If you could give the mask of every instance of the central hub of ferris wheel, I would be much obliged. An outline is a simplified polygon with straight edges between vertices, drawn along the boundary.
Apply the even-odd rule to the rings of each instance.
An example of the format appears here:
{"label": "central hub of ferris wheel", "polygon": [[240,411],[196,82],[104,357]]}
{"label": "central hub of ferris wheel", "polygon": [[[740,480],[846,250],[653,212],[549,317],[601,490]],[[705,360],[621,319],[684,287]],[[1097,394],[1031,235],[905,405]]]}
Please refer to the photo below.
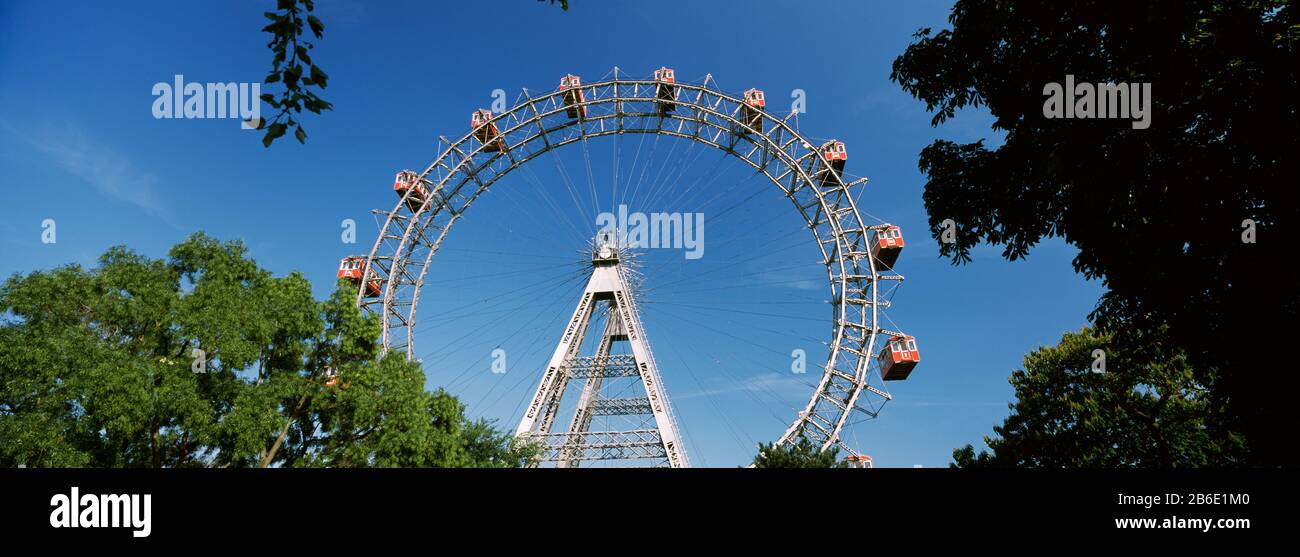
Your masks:
{"label": "central hub of ferris wheel", "polygon": [[[553,462],[558,467],[577,467],[582,461],[605,460],[622,461],[645,460],[671,467],[689,466],[669,400],[643,326],[621,257],[623,253],[618,241],[603,233],[592,244],[592,274],[555,348],[532,399],[516,431],[516,437],[543,445],[539,462]],[[602,332],[588,339],[593,321],[603,321]],[[554,423],[563,415],[569,416],[567,427],[557,430]],[[600,429],[592,429],[595,418],[600,418]],[[591,347],[584,356],[583,345]],[[566,400],[577,401],[566,406]]]}

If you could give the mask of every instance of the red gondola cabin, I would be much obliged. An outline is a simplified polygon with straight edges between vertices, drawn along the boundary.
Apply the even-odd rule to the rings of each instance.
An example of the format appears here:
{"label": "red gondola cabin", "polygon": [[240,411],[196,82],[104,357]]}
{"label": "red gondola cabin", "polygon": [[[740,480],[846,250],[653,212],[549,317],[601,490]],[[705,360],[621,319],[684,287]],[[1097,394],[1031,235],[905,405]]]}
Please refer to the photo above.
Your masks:
{"label": "red gondola cabin", "polygon": [[822,170],[818,172],[822,184],[825,185],[832,181],[832,176],[839,176],[842,172],[845,166],[847,159],[847,151],[844,143],[837,140],[831,140],[820,146],[820,152],[824,165]]}
{"label": "red gondola cabin", "polygon": [[880,371],[883,380],[905,380],[919,361],[919,354],[914,337],[910,336],[895,336],[890,339],[882,349],[879,357]]}
{"label": "red gondola cabin", "polygon": [[378,297],[381,292],[381,282],[372,270],[367,269],[366,258],[362,256],[349,256],[341,260],[337,276],[341,279],[345,279],[355,285],[360,285],[363,280],[365,281],[364,297]]}
{"label": "red gondola cabin", "polygon": [[489,152],[494,152],[503,150],[504,146],[503,140],[496,125],[492,120],[493,116],[491,111],[487,109],[480,109],[473,112],[471,116],[471,125],[475,138],[479,140],[484,146],[484,151]]}
{"label": "red gondola cabin", "polygon": [[873,463],[871,457],[867,455],[853,455],[851,454],[845,458],[848,468],[873,468]]}
{"label": "red gondola cabin", "polygon": [[887,269],[892,269],[898,258],[904,245],[904,241],[899,226],[888,225],[873,231],[871,244],[872,256]]}
{"label": "red gondola cabin", "polygon": [[[654,72],[654,80],[656,83],[656,97],[662,101],[674,101],[677,97],[676,93],[677,89],[675,82],[675,74],[674,70],[666,67],[662,67]],[[659,102],[659,110],[661,114],[675,110],[675,105],[670,102]]]}
{"label": "red gondola cabin", "polygon": [[326,366],[323,371],[324,380],[324,387],[335,387],[338,383],[338,374],[337,369],[331,366]]}
{"label": "red gondola cabin", "polygon": [[585,100],[584,94],[581,88],[581,80],[579,76],[570,74],[563,77],[560,82],[560,90],[564,93],[563,98],[566,108],[566,112],[569,118],[577,119],[586,117],[587,111],[586,106],[582,104]]}
{"label": "red gondola cabin", "polygon": [[765,99],[763,91],[756,89],[750,89],[744,93],[744,101],[741,105],[741,123],[749,128],[741,128],[740,133],[745,134],[749,133],[749,129],[762,133],[763,131],[763,123],[762,114],[765,110]]}
{"label": "red gondola cabin", "polygon": [[[399,198],[405,198],[408,208],[414,212],[419,210],[426,200],[428,195],[428,190],[426,186],[414,171],[404,170],[396,174],[394,186],[394,190]],[[408,190],[412,190],[408,198],[406,196]]]}

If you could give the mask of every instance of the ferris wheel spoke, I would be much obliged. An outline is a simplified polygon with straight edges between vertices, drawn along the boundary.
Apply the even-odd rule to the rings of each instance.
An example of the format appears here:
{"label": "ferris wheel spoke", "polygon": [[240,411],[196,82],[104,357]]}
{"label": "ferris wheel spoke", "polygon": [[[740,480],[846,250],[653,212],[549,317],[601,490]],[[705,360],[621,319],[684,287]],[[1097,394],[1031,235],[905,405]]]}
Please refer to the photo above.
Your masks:
{"label": "ferris wheel spoke", "polygon": [[[697,280],[700,277],[706,276],[725,271],[736,272],[734,265],[742,256],[749,257],[743,253],[723,261],[719,265],[711,269],[702,271],[691,277],[656,285],[648,290],[663,290],[670,286]],[[766,251],[768,256],[779,253],[792,248],[802,246],[806,242],[801,242]],[[766,272],[773,272],[782,270],[803,269],[810,266],[806,264],[798,264],[789,266],[765,269]],[[666,265],[655,274],[648,276],[647,281],[658,280],[666,270]]]}
{"label": "ferris wheel spoke", "polygon": [[[627,198],[630,204],[636,201],[636,196],[641,190],[645,182],[646,175],[658,149],[658,146],[661,136],[655,134],[655,138],[642,166],[639,175],[636,171],[635,160],[629,179],[631,186],[628,190]],[[637,175],[636,181],[632,181],[632,175]],[[636,207],[636,205],[631,206]]]}
{"label": "ferris wheel spoke", "polygon": [[[535,290],[539,291],[577,281],[582,276],[576,272],[560,274],[545,280],[535,282],[523,289],[504,292],[475,300],[464,305],[448,309],[443,313],[450,314],[468,308],[487,309],[515,302],[510,297]],[[483,305],[489,301],[497,302],[489,305]],[[418,333],[429,329],[417,329]],[[438,326],[434,324],[429,327]]]}
{"label": "ferris wheel spoke", "polygon": [[[658,198],[663,189],[679,182],[684,175],[692,169],[704,153],[705,149],[694,149],[695,145],[692,143],[691,148],[700,152],[688,159],[684,164],[671,165],[669,161],[673,160],[671,155],[683,140],[673,140],[673,149],[664,163],[659,166],[655,176],[646,188],[646,192],[641,200],[635,199],[631,200],[638,204],[632,206],[643,206]],[[661,180],[664,176],[666,170],[669,175],[669,180]],[[671,204],[664,204],[665,208],[675,207]],[[670,166],[676,166],[672,171],[668,171]]]}
{"label": "ferris wheel spoke", "polygon": [[[554,311],[539,311],[531,318],[512,333],[506,337],[501,339],[489,338],[485,342],[472,346],[478,346],[490,344],[494,344],[500,346],[511,339],[515,335],[537,319],[539,317],[548,313],[555,315],[559,315]],[[461,346],[459,341],[474,335],[489,327],[494,327],[499,325],[504,316],[473,330],[451,344],[462,350],[470,346]],[[466,376],[474,368],[470,366],[448,384],[453,385]],[[556,302],[544,309],[550,310],[554,310],[562,300],[557,298]],[[448,356],[444,355],[444,359]]]}
{"label": "ferris wheel spoke", "polygon": [[[640,204],[635,206],[643,206],[647,205],[657,198],[661,182],[666,172],[671,175],[675,172],[678,178],[694,166],[700,155],[687,159],[686,164],[672,164],[677,148],[686,141],[674,139],[668,155],[664,158],[664,162],[658,166],[654,175],[646,185],[643,199],[638,199],[634,196],[629,200],[630,204]],[[677,167],[670,171],[669,167]],[[664,205],[666,209],[672,205]],[[693,142],[689,147],[694,147]]]}
{"label": "ferris wheel spoke", "polygon": [[[494,330],[505,324],[507,319],[515,317],[519,314],[518,310],[513,312],[505,312],[471,329],[459,337],[452,339],[444,345],[425,354],[422,360],[427,362],[431,365],[440,363],[448,358],[464,353],[471,348],[492,343],[495,339],[489,339],[478,344],[466,341],[472,338],[480,338],[485,331]],[[543,312],[539,310],[529,322],[530,322]]]}
{"label": "ferris wheel spoke", "polygon": [[[724,359],[715,355],[710,351],[700,346],[687,336],[683,341],[684,345],[688,347],[691,354],[704,355],[706,360],[715,364],[731,385],[739,387],[733,387],[756,403],[758,407],[765,408],[778,424],[785,424],[785,420],[771,410],[772,404],[794,410],[783,397],[761,381],[756,383],[748,381],[738,375],[730,368],[722,363]],[[752,356],[742,356],[738,357],[755,365],[753,369],[759,370],[763,373],[781,375],[776,372],[768,369],[766,364],[754,360]],[[703,395],[713,398],[713,393],[701,384]],[[760,392],[769,397],[771,401],[763,401],[756,396]],[[689,368],[683,358],[683,366]]]}
{"label": "ferris wheel spoke", "polygon": [[[508,388],[504,391],[500,392],[490,405],[495,406],[506,396],[518,390],[533,376],[529,373],[517,371],[520,361],[530,361],[529,356],[541,355],[545,345],[540,344],[545,335],[537,335],[531,343],[520,352],[520,357],[515,359],[515,363],[510,365],[507,369],[505,375],[509,376],[513,370],[518,379]],[[520,398],[511,415],[512,417],[519,414],[519,409],[528,396],[528,392],[526,388],[521,393]],[[548,329],[558,323],[562,317],[562,313],[558,313],[543,327]],[[484,394],[483,401],[495,391],[495,384]]]}

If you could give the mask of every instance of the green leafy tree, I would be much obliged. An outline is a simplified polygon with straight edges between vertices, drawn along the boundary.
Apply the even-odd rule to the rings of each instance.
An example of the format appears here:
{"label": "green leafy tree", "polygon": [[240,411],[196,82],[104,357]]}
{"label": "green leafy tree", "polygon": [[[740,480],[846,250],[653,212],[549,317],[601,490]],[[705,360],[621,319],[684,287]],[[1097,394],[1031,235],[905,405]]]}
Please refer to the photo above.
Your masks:
{"label": "green leafy tree", "polygon": [[[1208,392],[1212,386],[1199,383],[1184,357],[1175,356],[1154,365],[1133,365],[1128,355],[1113,348],[1114,335],[1087,328],[1064,335],[1058,345],[1039,348],[1025,357],[1023,370],[1014,371],[1009,380],[1015,390],[1016,402],[1010,406],[1011,414],[985,442],[991,450],[977,453],[970,444],[953,452],[953,467],[1193,467],[1231,464],[1241,449],[1240,437],[1222,429],[1221,412]],[[1104,361],[1104,372],[1094,365]]]}
{"label": "green leafy tree", "polygon": [[[940,244],[940,254],[961,264],[980,241],[1002,247],[1005,259],[1021,259],[1044,238],[1059,237],[1079,250],[1073,266],[1086,277],[1102,279],[1107,290],[1090,317],[1135,359],[1149,354],[1152,365],[1173,350],[1187,359],[1199,384],[1209,386],[1249,445],[1249,463],[1293,466],[1296,413],[1291,409],[1300,381],[1291,369],[1289,347],[1300,334],[1300,275],[1293,261],[1300,190],[1300,114],[1297,110],[1300,31],[1293,4],[1285,1],[1178,0],[1139,4],[1093,0],[1065,4],[1009,0],[959,0],[952,9],[949,30],[920,29],[913,44],[894,61],[892,78],[933,112],[936,126],[966,107],[986,107],[1005,140],[998,146],[937,140],[921,152],[919,166],[927,177],[924,195],[932,236],[942,240],[948,218],[957,224],[956,242]],[[1064,80],[1069,73],[1077,83],[1150,83],[1152,95],[1150,129],[1134,130],[1127,119],[1046,119],[1044,87]]]}
{"label": "green leafy tree", "polygon": [[801,436],[797,442],[780,445],[760,443],[758,452],[753,461],[753,467],[758,468],[843,468],[847,465],[838,459],[838,447],[832,447],[824,451],[819,451],[816,445],[805,437]]}
{"label": "green leafy tree", "polygon": [[[324,303],[312,299],[310,283],[296,273],[278,279],[256,265],[241,242],[223,243],[199,233],[173,248],[167,260],[152,260],[119,247],[108,250],[93,270],[74,265],[7,279],[0,293],[0,466],[213,467],[288,466],[520,466],[534,454],[484,421],[468,421],[462,404],[444,391],[426,392],[421,367],[400,357],[377,359],[379,324],[374,316],[363,316],[352,300],[355,288],[343,281]],[[338,370],[337,383],[328,386],[321,372],[327,367]]]}

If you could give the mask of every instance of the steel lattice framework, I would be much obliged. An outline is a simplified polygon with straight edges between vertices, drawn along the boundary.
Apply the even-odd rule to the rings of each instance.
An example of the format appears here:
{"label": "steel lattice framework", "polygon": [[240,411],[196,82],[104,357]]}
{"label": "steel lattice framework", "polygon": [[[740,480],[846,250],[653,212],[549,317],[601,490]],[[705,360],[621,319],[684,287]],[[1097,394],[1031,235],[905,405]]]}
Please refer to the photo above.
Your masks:
{"label": "steel lattice framework", "polygon": [[[539,443],[544,450],[535,464],[545,461],[554,462],[561,467],[578,467],[582,461],[600,460],[655,459],[659,465],[677,468],[690,466],[671,403],[637,308],[636,296],[622,263],[625,254],[618,240],[600,234],[593,244],[591,276],[570,319],[565,326],[533,397],[516,430],[517,439]],[[581,393],[563,436],[555,436],[557,414],[578,368],[584,371]],[[611,398],[601,394],[607,378],[634,377],[646,396],[618,396]],[[630,429],[618,428],[592,432],[593,418],[599,416],[641,416],[649,418]],[[596,340],[594,356],[581,357],[582,346],[598,310],[604,310],[606,321],[603,333]],[[630,354],[610,355],[615,343],[627,343]],[[608,373],[600,367],[613,364]]]}
{"label": "steel lattice framework", "polygon": [[414,330],[420,293],[433,257],[469,206],[503,176],[553,149],[599,137],[626,134],[656,134],[692,140],[731,154],[768,178],[791,201],[810,229],[827,270],[833,314],[828,358],[819,383],[803,411],[799,412],[777,443],[789,443],[803,434],[823,449],[840,442],[839,435],[855,410],[874,419],[891,396],[881,383],[875,355],[878,335],[900,336],[904,333],[880,327],[882,314],[903,276],[884,270],[870,254],[869,235],[890,225],[885,222],[865,223],[852,194],[866,179],[849,182],[823,162],[816,146],[797,131],[794,111],[782,118],[761,112],[762,125],[751,127],[741,121],[742,99],[721,91],[709,75],[700,83],[675,83],[675,98],[658,98],[654,79],[624,77],[616,67],[611,78],[581,86],[587,115],[576,119],[566,115],[565,91],[557,89],[540,95],[524,89],[515,105],[492,118],[500,133],[501,150],[489,149],[470,132],[455,140],[440,137],[437,157],[418,176],[429,192],[422,203],[407,205],[414,187],[389,211],[375,211],[383,218],[382,228],[368,256],[367,265],[383,282],[381,297],[364,297],[364,281],[357,294],[357,305],[382,317],[382,349],[402,351],[413,359]]}

